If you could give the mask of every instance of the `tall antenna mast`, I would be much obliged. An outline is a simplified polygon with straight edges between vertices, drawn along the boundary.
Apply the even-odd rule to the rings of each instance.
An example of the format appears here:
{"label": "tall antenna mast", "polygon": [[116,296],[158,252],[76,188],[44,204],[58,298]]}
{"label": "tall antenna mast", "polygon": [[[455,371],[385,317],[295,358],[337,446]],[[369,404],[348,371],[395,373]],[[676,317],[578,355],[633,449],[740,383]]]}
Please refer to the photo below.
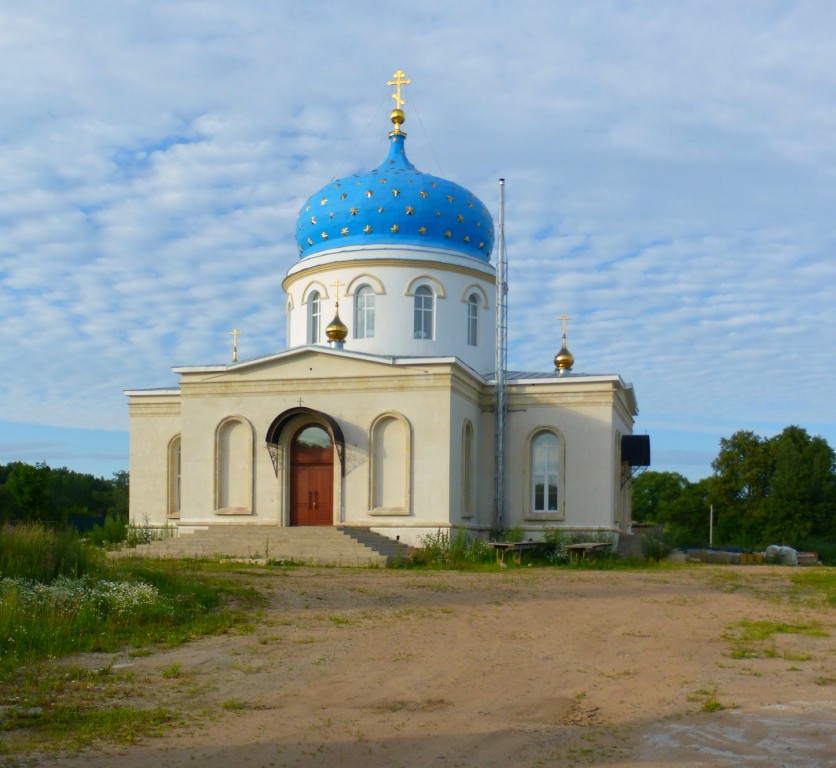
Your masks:
{"label": "tall antenna mast", "polygon": [[504,236],[504,199],[505,179],[499,179],[499,214],[497,236],[498,246],[496,288],[496,342],[495,387],[496,441],[495,472],[495,527],[497,531],[503,530],[505,523],[504,457],[505,453],[505,425],[507,409],[505,377],[507,366],[507,258]]}

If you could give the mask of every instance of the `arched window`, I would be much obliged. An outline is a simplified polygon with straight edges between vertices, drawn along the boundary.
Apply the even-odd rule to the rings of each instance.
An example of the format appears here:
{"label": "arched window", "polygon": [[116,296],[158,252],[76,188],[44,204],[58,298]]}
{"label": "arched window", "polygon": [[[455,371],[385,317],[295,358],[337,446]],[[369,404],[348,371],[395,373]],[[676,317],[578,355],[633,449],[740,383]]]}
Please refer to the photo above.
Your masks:
{"label": "arched window", "polygon": [[531,508],[534,513],[558,512],[558,492],[560,468],[560,446],[558,437],[552,432],[542,431],[535,436],[532,444],[531,459]]}
{"label": "arched window", "polygon": [[181,437],[178,435],[171,440],[168,449],[168,517],[176,518],[180,516],[181,504],[181,480],[182,476],[181,469]]}
{"label": "arched window", "polygon": [[473,428],[470,421],[465,421],[463,428],[462,441],[462,518],[468,518],[473,516],[474,504],[473,492],[474,490],[474,473]]}
{"label": "arched window", "polygon": [[474,293],[468,297],[467,306],[467,344],[470,346],[477,346],[478,316],[479,297]]}
{"label": "arched window", "polygon": [[414,332],[413,337],[416,339],[433,339],[433,307],[434,295],[430,288],[426,286],[421,286],[415,290],[414,299]]}
{"label": "arched window", "polygon": [[354,336],[357,339],[368,338],[373,338],[375,334],[375,296],[371,287],[367,285],[363,285],[356,290],[355,295],[355,323]]}
{"label": "arched window", "polygon": [[321,299],[319,291],[313,291],[308,298],[308,344],[318,344],[320,340],[321,316]]}

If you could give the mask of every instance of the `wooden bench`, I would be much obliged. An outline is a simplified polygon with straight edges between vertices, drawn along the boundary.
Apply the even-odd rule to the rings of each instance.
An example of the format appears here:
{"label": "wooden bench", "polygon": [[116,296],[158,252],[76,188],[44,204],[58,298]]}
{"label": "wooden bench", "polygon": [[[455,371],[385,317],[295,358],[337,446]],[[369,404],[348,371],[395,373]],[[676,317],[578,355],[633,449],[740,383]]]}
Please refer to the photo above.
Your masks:
{"label": "wooden bench", "polygon": [[517,565],[521,563],[521,556],[523,551],[529,550],[533,551],[541,544],[538,542],[528,541],[522,542],[488,542],[488,546],[492,548],[496,551],[497,561],[501,565],[505,565],[504,560],[505,554],[510,551],[515,553]]}
{"label": "wooden bench", "polygon": [[573,544],[566,545],[565,549],[569,552],[571,561],[576,561],[579,555],[584,561],[591,555],[602,554],[610,550],[612,545],[607,542],[582,542]]}

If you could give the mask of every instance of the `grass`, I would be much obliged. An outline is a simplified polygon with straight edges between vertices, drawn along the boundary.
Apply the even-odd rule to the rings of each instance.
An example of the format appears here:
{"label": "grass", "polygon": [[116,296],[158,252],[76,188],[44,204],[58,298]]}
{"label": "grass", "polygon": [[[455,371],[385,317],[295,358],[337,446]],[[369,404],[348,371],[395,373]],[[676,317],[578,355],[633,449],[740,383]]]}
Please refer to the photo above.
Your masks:
{"label": "grass", "polygon": [[[143,711],[119,705],[134,683],[129,675],[113,675],[109,667],[94,671],[56,665],[53,660],[77,652],[113,652],[128,649],[136,656],[145,654],[149,645],[175,646],[202,635],[222,633],[243,625],[244,612],[253,608],[257,599],[253,589],[203,571],[200,563],[127,559],[112,561],[73,534],[56,532],[33,524],[0,528],[0,699],[6,707],[0,711],[0,733],[18,735],[21,729],[40,743],[87,744],[98,738],[110,741],[132,741],[174,720],[165,708]],[[163,669],[162,676],[169,679],[183,675],[178,663]]]}
{"label": "grass", "polygon": [[792,573],[790,577],[793,585],[792,593],[794,597],[831,607],[836,607],[836,568],[811,567]]}
{"label": "grass", "polygon": [[87,575],[98,575],[106,569],[107,564],[103,551],[87,546],[73,530],[57,531],[38,524],[26,524],[12,525],[4,524],[0,530],[0,577],[12,578],[19,577],[47,583],[61,576],[76,578]]}
{"label": "grass", "polygon": [[803,635],[813,637],[829,637],[828,633],[817,623],[792,624],[787,622],[742,620],[725,633],[724,638],[731,646],[728,656],[733,659],[780,658],[790,661],[810,661],[813,657],[809,653],[799,651],[779,650],[773,645],[764,645],[775,639],[776,635]]}
{"label": "grass", "polygon": [[688,697],[689,701],[701,702],[700,712],[711,713],[725,710],[730,706],[733,708],[737,705],[725,705],[718,699],[716,685],[710,689],[701,689]]}

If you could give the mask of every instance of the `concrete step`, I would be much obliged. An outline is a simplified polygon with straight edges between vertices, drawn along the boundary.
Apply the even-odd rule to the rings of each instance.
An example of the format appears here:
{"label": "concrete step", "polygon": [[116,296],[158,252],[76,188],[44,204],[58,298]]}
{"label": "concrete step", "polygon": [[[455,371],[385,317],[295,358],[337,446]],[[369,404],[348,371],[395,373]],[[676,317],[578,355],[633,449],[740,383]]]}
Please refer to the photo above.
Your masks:
{"label": "concrete step", "polygon": [[223,525],[201,530],[195,530],[165,539],[110,553],[115,557],[136,555],[161,558],[193,557],[200,558],[233,558],[281,560],[322,565],[383,566],[406,555],[407,547],[383,535],[374,533],[368,529],[319,527],[282,528],[270,526]]}

